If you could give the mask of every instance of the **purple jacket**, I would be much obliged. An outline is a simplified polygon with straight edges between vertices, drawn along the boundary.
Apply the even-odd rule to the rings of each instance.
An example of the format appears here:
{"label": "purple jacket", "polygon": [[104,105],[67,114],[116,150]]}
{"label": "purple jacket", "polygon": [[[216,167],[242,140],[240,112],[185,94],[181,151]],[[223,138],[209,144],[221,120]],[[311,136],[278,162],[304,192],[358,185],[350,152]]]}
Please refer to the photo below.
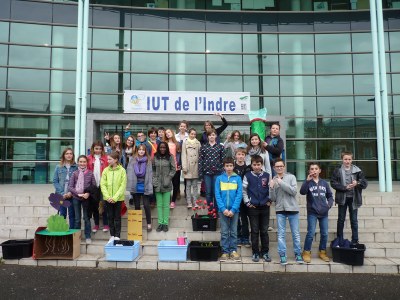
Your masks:
{"label": "purple jacket", "polygon": [[[76,190],[76,184],[78,180],[79,172],[79,170],[76,170],[72,175],[69,181],[69,190],[74,198],[79,198],[78,194]],[[85,190],[91,185],[96,185],[95,179],[92,171],[87,169],[84,173],[84,190]]]}

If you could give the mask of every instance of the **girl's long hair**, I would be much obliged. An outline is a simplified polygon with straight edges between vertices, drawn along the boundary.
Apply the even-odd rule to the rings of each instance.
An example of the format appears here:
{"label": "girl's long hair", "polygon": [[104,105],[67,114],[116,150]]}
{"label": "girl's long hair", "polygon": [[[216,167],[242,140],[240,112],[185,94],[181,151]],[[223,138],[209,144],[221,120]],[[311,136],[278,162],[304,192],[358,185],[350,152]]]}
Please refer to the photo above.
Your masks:
{"label": "girl's long hair", "polygon": [[113,151],[109,154],[107,155],[109,156],[115,160],[117,160],[117,164],[119,165],[121,164],[120,161],[120,155],[117,151]]}
{"label": "girl's long hair", "polygon": [[67,151],[71,151],[72,153],[72,161],[69,162],[71,165],[75,163],[75,158],[74,153],[72,148],[68,147],[69,148],[65,148],[62,153],[60,159],[60,166],[63,166],[66,162],[66,161],[64,157]]}
{"label": "girl's long hair", "polygon": [[114,139],[115,136],[119,136],[120,138],[120,142],[119,146],[121,151],[122,151],[122,140],[120,135],[118,134],[113,134],[110,138],[109,143],[110,141],[110,145],[113,151],[114,150],[116,149],[116,145]]}
{"label": "girl's long hair", "polygon": [[135,149],[136,141],[135,137],[132,135],[131,135],[127,137],[123,145],[123,149],[126,149],[128,147],[126,141],[130,138],[132,138],[133,139],[132,148]]}
{"label": "girl's long hair", "polygon": [[259,146],[261,150],[262,154],[263,153],[266,151],[263,145],[262,146],[262,141],[260,137],[257,133],[252,133],[249,138],[247,150],[248,153],[253,147],[251,143],[251,139],[256,136],[259,139],[260,143],[259,141]]}
{"label": "girl's long hair", "polygon": [[237,130],[234,130],[231,134],[230,139],[227,141],[232,142],[236,141],[234,140],[234,136],[236,133],[239,134],[239,140],[237,141],[242,142],[242,137],[241,133]]}
{"label": "girl's long hair", "polygon": [[[178,143],[175,137],[174,132],[172,129],[168,128],[165,130],[164,139],[163,141],[168,143],[169,142],[173,142],[176,146],[176,150],[177,152],[181,152],[181,147],[179,141]],[[169,140],[166,136],[166,132],[169,131],[173,134],[172,135],[170,139]]]}
{"label": "girl's long hair", "polygon": [[145,152],[144,156],[148,157],[147,158],[147,163],[150,163],[151,162],[151,158],[150,155],[147,150],[146,146],[143,144],[139,144],[141,145],[137,146],[134,154],[134,158],[135,158],[139,157],[138,153],[139,149],[143,149]]}
{"label": "girl's long hair", "polygon": [[94,149],[97,145],[97,147],[101,147],[102,149],[101,156],[104,156],[105,154],[104,148],[104,144],[99,140],[98,140],[94,142],[93,143],[90,150],[90,153],[93,157],[94,155]]}
{"label": "girl's long hair", "polygon": [[165,145],[166,147],[166,151],[165,156],[168,160],[171,155],[169,151],[168,143],[163,141],[164,142],[160,142],[159,146],[158,144],[157,152],[155,153],[155,157],[160,158],[161,156],[159,152],[160,147],[161,145]]}

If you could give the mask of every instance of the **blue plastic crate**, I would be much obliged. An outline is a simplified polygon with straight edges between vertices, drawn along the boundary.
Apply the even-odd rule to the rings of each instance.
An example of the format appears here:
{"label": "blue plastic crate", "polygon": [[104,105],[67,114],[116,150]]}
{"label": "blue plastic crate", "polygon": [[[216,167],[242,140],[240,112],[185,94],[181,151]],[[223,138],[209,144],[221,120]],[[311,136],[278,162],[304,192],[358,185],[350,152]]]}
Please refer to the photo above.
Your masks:
{"label": "blue plastic crate", "polygon": [[140,241],[134,241],[134,245],[132,246],[114,246],[113,242],[110,242],[105,245],[105,250],[106,260],[109,261],[132,261],[138,257],[139,253],[140,245]]}
{"label": "blue plastic crate", "polygon": [[158,249],[159,261],[186,261],[187,259],[187,253],[188,243],[187,241],[185,245],[178,245],[176,239],[175,241],[167,240],[161,240],[158,245]]}

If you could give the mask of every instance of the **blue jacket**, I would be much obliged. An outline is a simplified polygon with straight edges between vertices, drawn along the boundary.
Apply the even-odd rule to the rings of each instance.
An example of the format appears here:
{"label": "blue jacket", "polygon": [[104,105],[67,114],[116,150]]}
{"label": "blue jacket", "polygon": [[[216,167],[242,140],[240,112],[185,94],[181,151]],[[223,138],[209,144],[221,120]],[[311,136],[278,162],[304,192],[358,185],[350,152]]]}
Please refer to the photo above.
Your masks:
{"label": "blue jacket", "polygon": [[252,171],[248,172],[244,175],[243,182],[243,200],[246,205],[250,202],[253,205],[257,207],[267,205],[267,202],[271,202],[269,195],[269,181],[270,175],[267,173],[262,171],[260,174],[257,174]]}
{"label": "blue jacket", "polygon": [[242,182],[241,177],[234,173],[229,177],[225,172],[216,178],[215,189],[215,196],[217,203],[219,212],[223,212],[227,209],[235,213],[239,212],[241,200],[242,200]]}
{"label": "blue jacket", "polygon": [[[58,164],[57,165],[54,172],[53,179],[53,184],[55,188],[55,193],[63,195],[65,194],[69,191],[64,191],[65,186],[65,182],[67,175],[67,168]],[[73,172],[77,170],[77,165],[73,163],[70,167],[69,172],[69,178],[71,178],[73,173]]]}
{"label": "blue jacket", "polygon": [[307,181],[306,179],[303,183],[300,190],[300,195],[306,195],[307,203],[307,213],[314,215],[318,217],[324,217],[328,216],[328,210],[332,207],[333,203],[333,195],[330,188],[328,184],[325,180],[319,179],[318,184],[313,180]]}

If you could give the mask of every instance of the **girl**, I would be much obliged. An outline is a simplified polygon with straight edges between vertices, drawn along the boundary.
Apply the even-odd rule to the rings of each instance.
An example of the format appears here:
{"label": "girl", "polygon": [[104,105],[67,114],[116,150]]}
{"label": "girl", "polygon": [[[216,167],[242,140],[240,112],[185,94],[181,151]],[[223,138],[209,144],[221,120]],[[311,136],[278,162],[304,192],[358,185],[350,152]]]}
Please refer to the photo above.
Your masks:
{"label": "girl", "polygon": [[158,232],[163,231],[168,232],[169,212],[170,192],[172,188],[172,179],[176,172],[176,167],[174,159],[170,154],[167,142],[161,142],[155,155],[153,163],[153,186],[154,186],[157,204],[158,220],[158,226],[156,230]]}
{"label": "girl", "polygon": [[[186,181],[186,192],[187,208],[192,208],[193,204],[197,199],[198,195],[198,165],[200,146],[200,142],[196,138],[196,130],[193,128],[189,129],[189,134],[188,138],[183,142],[182,149],[182,166],[183,176]],[[191,193],[193,188],[193,194]]]}
{"label": "girl", "polygon": [[89,203],[88,199],[90,194],[87,190],[92,186],[96,186],[96,182],[94,177],[93,172],[87,169],[87,164],[88,160],[85,155],[80,155],[78,158],[78,169],[73,173],[69,182],[69,190],[72,194],[72,200],[74,209],[75,217],[74,229],[81,229],[82,208],[83,208],[84,230],[87,245],[91,243],[91,228],[88,211]]}
{"label": "girl", "polygon": [[246,156],[245,161],[246,165],[250,165],[251,163],[251,157],[254,155],[258,155],[262,157],[263,159],[263,171],[268,173],[271,178],[271,168],[269,159],[269,155],[268,153],[263,146],[260,138],[258,134],[254,133],[250,135],[247,150],[248,154]]}
{"label": "girl", "polygon": [[126,169],[128,165],[130,159],[135,152],[135,139],[133,135],[129,135],[126,140],[125,144],[122,151],[121,162],[122,166]]}
{"label": "girl", "polygon": [[107,156],[108,163],[108,167],[104,170],[102,175],[100,185],[103,196],[104,201],[106,201],[106,207],[107,211],[111,237],[109,242],[116,240],[120,240],[121,230],[121,205],[124,200],[127,181],[126,170],[119,164],[119,155],[117,152],[113,152]]}
{"label": "girl", "polygon": [[[88,157],[88,163],[87,168],[92,171],[95,178],[96,184],[96,189],[94,194],[90,199],[96,200],[89,203],[89,220],[93,214],[93,217],[95,225],[92,230],[93,233],[96,233],[99,229],[99,213],[100,205],[103,205],[102,201],[102,197],[100,187],[100,183],[101,175],[104,170],[108,165],[107,156],[105,153],[104,146],[102,142],[98,140],[92,144],[90,153],[91,153]],[[102,217],[103,215],[103,232],[109,231],[107,211],[103,210]]]}
{"label": "girl", "polygon": [[223,168],[224,150],[223,146],[216,142],[217,136],[215,129],[210,129],[207,133],[208,139],[208,143],[201,146],[200,152],[199,165],[199,176],[204,178],[206,197],[207,203],[209,207],[212,202],[216,208],[216,202],[214,201],[215,189],[215,184],[216,178],[223,172]]}
{"label": "girl", "polygon": [[152,166],[150,156],[147,152],[146,146],[142,144],[137,147],[134,157],[129,161],[127,169],[127,175],[128,181],[127,186],[127,190],[130,191],[133,197],[135,205],[135,210],[140,210],[140,198],[143,198],[143,204],[145,212],[147,224],[147,230],[149,233],[152,229],[151,218],[151,212],[149,200],[149,196],[153,194],[152,175]]}
{"label": "girl", "polygon": [[157,147],[160,141],[157,140],[157,130],[155,127],[151,127],[148,131],[148,141],[151,146],[151,150],[152,150],[150,155],[152,160],[154,157],[155,152],[156,154],[157,148]]}
{"label": "girl", "polygon": [[117,134],[113,134],[110,139],[109,142],[110,142],[111,152],[115,151],[116,152],[121,156],[122,146],[121,142],[121,138],[120,135]]}
{"label": "girl", "polygon": [[[75,164],[74,155],[72,148],[65,148],[60,158],[60,163],[56,167],[54,173],[53,180],[53,184],[55,189],[55,193],[62,195],[64,199],[70,199],[72,195],[68,190],[68,184],[70,179],[73,172],[77,170],[77,165]],[[58,213],[66,218],[68,212],[69,220],[69,228],[73,230],[75,220],[74,213],[74,209],[72,205],[70,207],[66,208],[62,206]]]}
{"label": "girl", "polygon": [[175,208],[175,204],[180,187],[181,164],[181,146],[179,142],[178,143],[173,132],[171,129],[167,129],[166,128],[165,133],[164,141],[168,144],[169,152],[172,156],[174,158],[176,171],[175,174],[172,179],[172,184],[173,190],[172,199],[170,205],[171,209]]}
{"label": "girl", "polygon": [[189,125],[187,121],[184,120],[179,123],[179,131],[175,136],[176,140],[182,145],[183,142],[188,138],[188,134],[187,130]]}
{"label": "girl", "polygon": [[208,143],[208,139],[207,132],[212,129],[214,129],[217,136],[216,142],[219,144],[219,137],[222,132],[227,128],[228,124],[228,123],[221,113],[215,113],[215,115],[220,117],[222,122],[223,122],[223,125],[216,129],[212,122],[208,120],[204,122],[204,131],[202,135],[202,137],[200,141],[202,145]]}
{"label": "girl", "polygon": [[230,157],[235,158],[235,152],[238,147],[246,148],[247,146],[242,140],[242,138],[240,132],[237,130],[235,130],[228,136],[226,142],[225,140],[224,146],[226,153],[226,157]]}

